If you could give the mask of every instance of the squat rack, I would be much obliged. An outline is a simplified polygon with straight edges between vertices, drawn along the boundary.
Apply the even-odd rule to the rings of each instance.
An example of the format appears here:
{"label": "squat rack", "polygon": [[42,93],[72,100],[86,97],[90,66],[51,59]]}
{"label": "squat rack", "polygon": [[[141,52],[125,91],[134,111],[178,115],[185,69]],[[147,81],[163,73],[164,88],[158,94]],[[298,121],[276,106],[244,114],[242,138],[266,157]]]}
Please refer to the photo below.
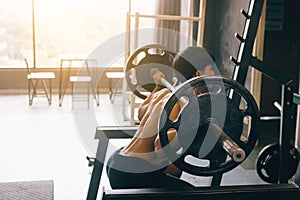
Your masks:
{"label": "squat rack", "polygon": [[[293,113],[292,103],[299,104],[300,102],[300,96],[294,93],[294,81],[288,77],[284,77],[281,73],[274,69],[270,66],[268,66],[260,60],[252,55],[253,47],[255,40],[264,0],[250,0],[249,5],[249,11],[241,10],[241,14],[245,17],[245,21],[243,33],[244,34],[240,35],[236,32],[235,36],[240,42],[237,58],[230,57],[231,61],[235,64],[234,71],[232,79],[244,85],[245,83],[249,66],[251,66],[261,72],[281,85],[281,105],[279,106],[280,114],[280,122],[279,149],[280,153],[279,160],[279,172],[278,176],[279,178],[278,183],[287,183],[288,181],[287,177],[288,169],[288,160],[290,141],[290,133],[295,133],[295,127],[292,127],[291,120]],[[233,96],[233,98],[239,98],[234,96]]]}

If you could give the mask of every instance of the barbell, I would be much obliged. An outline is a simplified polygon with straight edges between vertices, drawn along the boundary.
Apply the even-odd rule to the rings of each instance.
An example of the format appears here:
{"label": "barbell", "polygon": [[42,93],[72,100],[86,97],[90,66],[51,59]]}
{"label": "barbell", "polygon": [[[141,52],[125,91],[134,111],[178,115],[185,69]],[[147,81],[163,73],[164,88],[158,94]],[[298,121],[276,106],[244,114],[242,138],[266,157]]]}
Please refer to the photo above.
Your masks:
{"label": "barbell", "polygon": [[[152,78],[156,73],[161,72],[167,76],[159,80],[160,84],[170,89],[172,93],[167,99],[161,113],[158,126],[159,134],[159,138],[164,152],[171,162],[180,169],[188,173],[201,176],[212,176],[219,173],[224,173],[234,168],[244,161],[254,148],[257,139],[256,132],[259,116],[258,108],[254,99],[250,92],[240,84],[230,79],[219,76],[204,76],[196,77],[186,81],[179,86],[175,87],[170,81],[174,72],[171,65],[157,64],[158,57],[162,55],[149,55],[146,52],[139,64],[132,65],[136,55],[142,51],[138,49],[138,53],[133,55],[129,60],[130,65],[126,66],[126,76],[128,84],[134,83],[134,87],[129,87],[139,96],[140,92],[136,93],[137,89],[140,85],[145,89],[144,85],[152,82],[152,88],[156,86]],[[170,115],[174,106],[179,101],[184,104],[177,119],[171,120]],[[176,137],[179,145],[174,145],[176,140],[169,140],[168,133],[171,130],[176,130]],[[240,96],[238,103],[230,97],[234,93]],[[162,51],[164,55],[168,55],[165,59],[170,57],[169,51]],[[145,47],[146,51],[154,47],[151,45]],[[134,76],[132,70],[134,68],[139,68],[139,70],[134,70]],[[156,58],[154,62],[149,58]]]}

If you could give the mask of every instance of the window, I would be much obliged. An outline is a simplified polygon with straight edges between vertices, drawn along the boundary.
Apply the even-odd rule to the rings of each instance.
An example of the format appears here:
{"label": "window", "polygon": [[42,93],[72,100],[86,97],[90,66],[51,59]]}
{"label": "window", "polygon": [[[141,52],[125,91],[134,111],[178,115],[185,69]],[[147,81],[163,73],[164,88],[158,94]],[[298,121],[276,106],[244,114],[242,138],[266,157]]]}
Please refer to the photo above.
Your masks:
{"label": "window", "polygon": [[[0,68],[25,68],[24,57],[28,59],[30,64],[33,65],[34,56],[35,58],[36,67],[59,67],[61,58],[68,57],[86,57],[100,44],[116,35],[126,31],[126,14],[129,12],[133,14],[138,12],[143,14],[150,15],[156,14],[158,2],[157,0],[90,0],[88,1],[82,0],[0,0]],[[156,24],[154,20],[145,19],[141,21],[139,28],[145,28],[152,27]],[[124,58],[121,58],[116,65],[124,65]],[[33,18],[34,20],[34,36],[33,33]],[[33,46],[35,41],[35,55]],[[188,8],[188,6],[182,6],[182,8]],[[183,11],[182,15],[187,15]]]}
{"label": "window", "polygon": [[[31,15],[30,12],[31,9],[29,0],[17,0],[19,1],[13,0],[8,1],[2,0],[0,2],[0,62],[0,66],[16,67],[20,62],[19,62],[22,56],[22,54],[26,54],[26,51],[32,49],[30,41],[31,35],[31,21],[29,20]],[[25,64],[23,61],[22,63],[25,68]]]}
{"label": "window", "polygon": [[[130,1],[122,0],[71,0],[0,0],[0,67],[18,68],[26,66],[22,58],[27,57],[31,64],[33,61],[33,52],[32,5],[34,5],[34,13],[36,57],[36,67],[58,67],[60,58],[66,56],[86,56],[95,48],[104,41],[113,36],[125,31],[126,19],[126,14],[128,11]],[[132,2],[132,8],[133,10],[154,8],[155,1],[150,1],[144,0],[139,2],[137,1]]]}

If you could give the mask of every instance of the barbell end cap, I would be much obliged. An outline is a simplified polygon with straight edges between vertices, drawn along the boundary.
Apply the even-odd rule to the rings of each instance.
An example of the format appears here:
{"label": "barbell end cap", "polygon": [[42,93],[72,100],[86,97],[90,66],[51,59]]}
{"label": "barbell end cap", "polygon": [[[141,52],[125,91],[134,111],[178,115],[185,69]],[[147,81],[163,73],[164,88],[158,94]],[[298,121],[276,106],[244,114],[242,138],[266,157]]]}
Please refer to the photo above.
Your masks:
{"label": "barbell end cap", "polygon": [[246,159],[246,154],[244,150],[240,148],[239,148],[235,150],[232,155],[232,159],[236,162],[240,162],[244,161],[245,157]]}

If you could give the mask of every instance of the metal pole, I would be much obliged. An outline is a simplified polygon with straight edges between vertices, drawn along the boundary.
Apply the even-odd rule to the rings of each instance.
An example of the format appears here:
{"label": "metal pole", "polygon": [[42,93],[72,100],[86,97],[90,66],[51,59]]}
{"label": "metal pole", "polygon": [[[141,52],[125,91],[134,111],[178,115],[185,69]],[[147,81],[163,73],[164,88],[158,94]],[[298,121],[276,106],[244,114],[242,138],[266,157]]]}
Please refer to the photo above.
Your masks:
{"label": "metal pole", "polygon": [[[295,140],[295,144],[294,144],[297,149],[299,150],[300,146],[300,126],[299,122],[300,118],[300,109],[299,105],[300,105],[298,102],[297,104],[297,114],[296,123],[297,121],[296,125]],[[299,78],[298,85],[298,93],[300,93],[300,80]],[[298,59],[298,70],[300,67],[300,59]],[[300,55],[300,48],[299,49],[299,54],[297,55]],[[299,70],[299,75],[298,75],[300,78],[300,72]],[[300,169],[300,164],[299,167]],[[299,171],[300,173],[300,170]],[[300,176],[299,177],[300,179]]]}
{"label": "metal pole", "polygon": [[35,34],[35,13],[34,6],[35,8],[34,1],[35,0],[32,0],[32,35],[33,51],[33,68],[36,68],[36,49]]}
{"label": "metal pole", "polygon": [[[190,38],[193,38],[193,23],[192,21],[188,21],[188,31],[187,35],[188,35],[187,39],[188,37],[187,42],[187,46],[191,46],[193,44],[190,44],[190,40],[191,42]],[[193,17],[194,15],[194,0],[190,0],[189,15],[189,17]]]}
{"label": "metal pole", "polygon": [[282,110],[281,115],[280,128],[279,143],[280,147],[279,166],[278,183],[288,183],[289,162],[288,163],[289,153],[289,149],[291,137],[291,133],[295,133],[295,128],[292,124],[293,108],[292,106],[293,102],[292,84],[288,85],[283,85],[282,88],[281,104]]}

